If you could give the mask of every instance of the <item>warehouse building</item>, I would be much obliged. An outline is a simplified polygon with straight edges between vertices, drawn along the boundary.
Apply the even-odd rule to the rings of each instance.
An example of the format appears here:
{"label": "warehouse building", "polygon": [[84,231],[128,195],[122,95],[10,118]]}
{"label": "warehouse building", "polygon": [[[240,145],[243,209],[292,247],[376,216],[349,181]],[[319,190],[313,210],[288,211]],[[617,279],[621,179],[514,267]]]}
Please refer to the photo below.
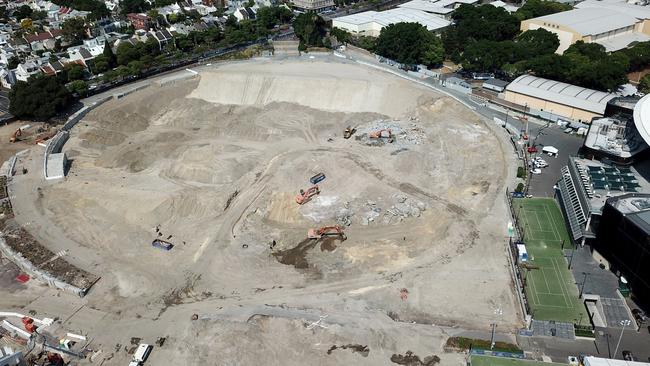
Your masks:
{"label": "warehouse building", "polygon": [[647,7],[620,3],[604,2],[592,0],[587,0],[576,5],[576,9],[521,21],[520,27],[522,31],[532,30],[541,28],[554,33],[558,36],[560,43],[556,53],[561,54],[571,45],[579,41],[587,43],[598,43],[605,47],[606,51],[611,52],[623,49],[635,42],[642,42],[650,40],[650,11]]}
{"label": "warehouse building", "polygon": [[435,32],[440,31],[450,25],[450,21],[429,13],[418,10],[403,8],[396,8],[382,12],[369,11],[345,16],[333,19],[333,27],[343,29],[353,34],[366,36],[377,37],[383,28],[389,25],[404,22],[408,22],[421,24],[429,30]]}
{"label": "warehouse building", "polygon": [[479,3],[479,0],[413,0],[397,6],[400,8],[416,10],[422,11],[449,20],[451,19],[451,15],[456,8],[463,4],[475,5]]}
{"label": "warehouse building", "polygon": [[505,99],[510,102],[524,106],[535,115],[544,112],[579,122],[588,123],[595,117],[603,117],[608,101],[614,98],[614,94],[607,93],[530,75],[523,75],[516,79],[506,87]]}

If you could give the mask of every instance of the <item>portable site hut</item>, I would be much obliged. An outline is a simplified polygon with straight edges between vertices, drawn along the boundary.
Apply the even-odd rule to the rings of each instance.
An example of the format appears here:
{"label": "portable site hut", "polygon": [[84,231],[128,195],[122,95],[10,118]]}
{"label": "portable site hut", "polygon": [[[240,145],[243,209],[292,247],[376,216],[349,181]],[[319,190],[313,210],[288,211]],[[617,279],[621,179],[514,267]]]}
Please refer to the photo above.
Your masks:
{"label": "portable site hut", "polygon": [[517,244],[518,259],[518,263],[527,262],[528,260],[528,256],[526,248],[524,244]]}
{"label": "portable site hut", "polygon": [[542,152],[549,155],[550,156],[557,157],[559,152],[560,151],[556,148],[552,146],[544,146],[542,150]]}

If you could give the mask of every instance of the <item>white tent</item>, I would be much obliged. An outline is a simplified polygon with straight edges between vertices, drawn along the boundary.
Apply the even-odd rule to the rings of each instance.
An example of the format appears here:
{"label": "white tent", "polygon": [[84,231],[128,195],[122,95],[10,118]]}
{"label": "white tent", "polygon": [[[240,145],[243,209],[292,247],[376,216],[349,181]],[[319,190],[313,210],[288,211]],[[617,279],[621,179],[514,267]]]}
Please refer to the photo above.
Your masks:
{"label": "white tent", "polygon": [[552,146],[544,146],[542,150],[543,153],[551,154],[553,155],[557,155],[559,151],[558,149]]}

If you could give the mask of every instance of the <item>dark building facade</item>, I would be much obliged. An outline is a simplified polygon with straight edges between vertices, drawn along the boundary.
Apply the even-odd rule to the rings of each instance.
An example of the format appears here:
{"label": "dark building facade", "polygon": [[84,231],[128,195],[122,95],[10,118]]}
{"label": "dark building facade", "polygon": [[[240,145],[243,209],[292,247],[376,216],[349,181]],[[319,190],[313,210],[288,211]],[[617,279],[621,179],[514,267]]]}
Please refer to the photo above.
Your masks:
{"label": "dark building facade", "polygon": [[597,232],[597,237],[594,247],[609,263],[612,270],[626,278],[634,296],[642,303],[650,304],[650,194],[643,194],[631,193],[608,199],[603,209]]}

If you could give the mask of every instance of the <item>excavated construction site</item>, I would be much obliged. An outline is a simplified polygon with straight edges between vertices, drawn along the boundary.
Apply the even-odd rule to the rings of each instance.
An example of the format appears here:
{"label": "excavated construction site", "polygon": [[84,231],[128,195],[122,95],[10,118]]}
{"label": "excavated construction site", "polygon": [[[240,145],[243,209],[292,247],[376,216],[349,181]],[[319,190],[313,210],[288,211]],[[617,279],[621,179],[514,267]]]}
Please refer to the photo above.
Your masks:
{"label": "excavated construction site", "polygon": [[[503,191],[510,172],[508,146],[472,111],[447,96],[392,75],[350,63],[334,61],[254,61],[219,65],[201,70],[196,77],[165,86],[153,86],[99,106],[74,127],[64,148],[71,165],[65,181],[40,185],[37,194],[13,200],[33,200],[34,208],[27,230],[55,227],[57,231],[34,233],[46,247],[49,233],[59,238],[53,252],[65,248],[72,263],[101,278],[82,301],[99,314],[93,344],[107,357],[104,364],[125,364],[129,356],[119,348],[132,336],[152,341],[165,335],[167,342],[151,353],[152,364],[286,365],[351,364],[462,364],[465,356],[442,351],[445,339],[456,330],[487,330],[495,320],[502,331],[522,326],[511,282],[505,246],[507,215]],[[308,239],[308,229],[339,225],[346,235]],[[295,196],[313,186],[309,179],[321,172],[326,178],[318,183],[319,193],[298,204]],[[174,245],[169,251],[151,245],[155,238]],[[407,358],[419,357],[421,363],[402,363]],[[355,130],[350,138],[343,138],[347,126]]]}

